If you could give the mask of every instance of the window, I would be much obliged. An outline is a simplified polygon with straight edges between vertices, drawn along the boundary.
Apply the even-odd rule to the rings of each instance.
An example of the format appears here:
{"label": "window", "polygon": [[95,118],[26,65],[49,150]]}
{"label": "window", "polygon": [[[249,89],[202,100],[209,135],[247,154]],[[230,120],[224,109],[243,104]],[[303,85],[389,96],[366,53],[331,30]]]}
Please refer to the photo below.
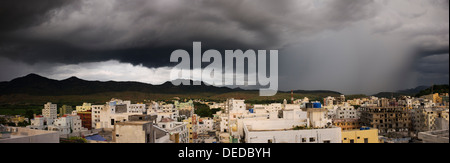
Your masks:
{"label": "window", "polygon": [[273,143],[273,140],[272,139],[268,139],[268,143]]}
{"label": "window", "polygon": [[354,139],[350,139],[350,143],[354,143]]}
{"label": "window", "polygon": [[311,142],[315,142],[315,138],[313,137],[312,137],[308,140]]}
{"label": "window", "polygon": [[368,140],[368,138],[364,138],[364,143],[369,143]]}
{"label": "window", "polygon": [[306,138],[302,138],[302,143],[306,142]]}
{"label": "window", "polygon": [[331,141],[330,140],[326,140],[322,143],[331,143]]}

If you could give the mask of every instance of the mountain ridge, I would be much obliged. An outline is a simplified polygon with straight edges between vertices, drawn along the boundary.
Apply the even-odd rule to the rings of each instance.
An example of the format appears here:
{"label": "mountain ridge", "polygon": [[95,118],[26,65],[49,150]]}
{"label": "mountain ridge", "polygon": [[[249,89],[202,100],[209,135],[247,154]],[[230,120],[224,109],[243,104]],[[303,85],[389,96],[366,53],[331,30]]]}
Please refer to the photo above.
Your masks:
{"label": "mountain ridge", "polygon": [[187,85],[189,86],[183,85],[175,86],[169,81],[159,85],[155,85],[132,81],[92,81],[84,80],[74,76],[61,80],[50,79],[36,74],[29,74],[25,76],[16,78],[8,82],[0,82],[0,95],[15,94],[44,95],[82,95],[109,92],[120,92],[129,91],[144,92],[167,93],[187,93],[207,91],[222,93],[234,91],[231,88],[208,86],[203,83],[199,86]]}
{"label": "mountain ridge", "polygon": [[[82,79],[75,76],[60,80],[51,79],[37,74],[32,73],[25,76],[20,77],[7,81],[0,82],[0,95],[22,94],[35,95],[85,95],[108,92],[121,92],[130,91],[151,93],[174,94],[182,94],[206,92],[219,93],[226,93],[238,91],[259,91],[256,89],[248,89],[223,87],[218,87],[201,82],[201,85],[182,85],[176,86],[172,84],[172,81],[168,81],[158,85],[153,85],[151,84],[133,81],[91,81]],[[341,93],[335,91],[321,90],[294,90],[293,93],[326,93],[337,96],[341,94]],[[187,81],[191,83],[195,82],[191,80],[178,79],[178,81]],[[290,91],[278,91],[284,93],[290,93]]]}

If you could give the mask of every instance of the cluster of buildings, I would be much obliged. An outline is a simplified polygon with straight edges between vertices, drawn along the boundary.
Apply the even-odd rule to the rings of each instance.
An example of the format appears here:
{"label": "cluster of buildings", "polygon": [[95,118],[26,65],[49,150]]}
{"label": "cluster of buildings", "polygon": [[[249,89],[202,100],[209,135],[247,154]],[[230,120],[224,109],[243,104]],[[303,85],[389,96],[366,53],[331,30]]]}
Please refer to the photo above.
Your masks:
{"label": "cluster of buildings", "polygon": [[59,138],[80,137],[85,137],[89,142],[96,143],[202,143],[204,142],[209,143],[216,142],[215,135],[215,126],[212,118],[204,117],[200,117],[194,114],[194,104],[192,100],[185,102],[174,101],[171,103],[151,101],[146,103],[138,103],[134,104],[129,101],[125,101],[118,99],[112,99],[102,105],[93,105],[89,103],[84,103],[80,106],[75,107],[64,105],[59,108],[59,115],[57,104],[53,104],[49,102],[45,104],[42,110],[42,115],[35,115],[26,128],[36,130],[51,131],[59,134]]}
{"label": "cluster of buildings", "polygon": [[24,124],[27,122],[29,122],[29,118],[24,117],[26,116],[18,115],[0,115],[0,119],[5,121],[2,123],[10,124],[14,124],[12,125],[17,126],[21,125],[21,123]]}
{"label": "cluster of buildings", "polygon": [[[220,123],[218,133],[220,143],[340,143],[344,142],[341,128],[333,125],[333,120],[330,116],[327,109],[318,101],[311,101],[307,98],[295,100],[289,105],[285,99],[283,103],[275,103],[262,105],[258,104],[252,105],[248,110],[244,100],[228,99],[225,103],[225,107],[224,111],[218,112],[214,118]],[[378,138],[377,133],[371,135],[367,133],[365,139],[372,139],[377,142]]]}
{"label": "cluster of buildings", "polygon": [[[372,97],[346,100],[344,95],[337,97],[327,97],[321,101],[311,101],[307,98],[299,99],[292,99],[289,104],[286,99],[282,103],[260,104],[248,104],[242,99],[228,99],[223,103],[195,101],[208,105],[212,109],[221,108],[213,117],[201,117],[195,114],[194,101],[176,102],[171,103],[152,101],[136,104],[118,99],[112,99],[102,105],[83,104],[74,108],[66,105],[61,106],[58,113],[56,104],[49,103],[45,104],[41,115],[35,115],[27,129],[32,130],[41,130],[51,133],[44,133],[54,137],[55,133],[61,138],[73,136],[84,137],[91,143],[396,143],[420,141],[425,142],[448,142],[448,130],[449,122],[448,115],[449,109],[448,94],[433,94],[417,98],[406,96],[392,99]],[[18,129],[4,129],[3,135],[7,135]]]}

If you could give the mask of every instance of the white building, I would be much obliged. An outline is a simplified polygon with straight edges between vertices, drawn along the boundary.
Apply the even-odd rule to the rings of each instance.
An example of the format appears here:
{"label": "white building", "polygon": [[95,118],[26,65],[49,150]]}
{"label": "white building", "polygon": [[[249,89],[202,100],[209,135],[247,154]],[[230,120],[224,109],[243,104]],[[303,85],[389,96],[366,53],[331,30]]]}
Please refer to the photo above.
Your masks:
{"label": "white building", "polygon": [[231,115],[236,115],[236,116],[233,117],[236,118],[237,115],[247,112],[245,103],[245,100],[239,100],[235,99],[231,98],[233,99],[227,99],[225,109],[226,113],[227,112]]}
{"label": "white building", "polygon": [[177,140],[173,140],[174,142],[183,143],[189,143],[189,131],[187,127],[187,123],[185,122],[177,122],[169,118],[163,118],[160,122],[159,120],[157,126],[166,131],[171,135],[177,135],[177,137],[173,139],[179,139]]}
{"label": "white building", "polygon": [[253,121],[244,121],[244,132],[245,137],[244,139],[246,143],[341,143],[341,130],[339,127],[335,127],[320,129],[294,129],[294,126],[301,126],[306,125],[302,122],[295,121],[289,120],[257,120]]}
{"label": "white building", "polygon": [[[263,105],[259,104],[255,104],[254,107],[254,112],[258,114],[261,113],[268,113],[269,117],[269,119],[278,119],[278,113],[281,109],[282,111],[282,106],[286,106],[286,104],[282,105],[281,103],[274,103],[270,104]],[[288,105],[288,107],[291,106],[297,106],[295,105]]]}
{"label": "white building", "polygon": [[92,120],[92,128],[96,128],[96,124],[100,122],[100,118],[101,114],[100,112],[104,109],[105,105],[92,105],[92,108],[91,112],[92,110],[91,116],[92,114],[91,122]]}
{"label": "white building", "polygon": [[283,110],[283,119],[290,120],[307,120],[308,118],[308,114],[307,112],[302,110],[298,108],[297,109]]}
{"label": "white building", "polygon": [[309,108],[307,109],[308,117],[310,122],[310,126],[314,128],[323,128],[327,126],[332,124],[332,120],[330,119],[328,119],[327,109],[321,108]]}
{"label": "white building", "polygon": [[145,110],[145,104],[133,104],[132,105],[130,101],[123,101],[119,99],[112,99],[112,100],[106,103],[103,107],[104,108],[100,107],[98,108],[101,109],[97,115],[100,116],[100,122],[96,122],[95,127],[98,128],[105,128],[110,129],[114,128],[114,124],[120,122],[124,122],[128,121],[129,116],[132,115],[142,115]]}
{"label": "white building", "polygon": [[336,109],[335,114],[333,118],[338,119],[348,119],[346,118],[354,119],[358,119],[359,117],[355,108],[347,103],[343,104],[345,105],[339,105]]}
{"label": "white building", "polygon": [[205,133],[213,131],[215,131],[214,124],[214,120],[211,118],[200,118],[198,128],[198,133]]}
{"label": "white building", "polygon": [[40,115],[35,116],[34,119],[30,119],[31,125],[27,126],[27,128],[33,129],[46,130],[48,126],[53,124],[54,120],[57,119],[57,104],[52,104],[51,102],[47,102],[49,103],[44,104],[44,108],[42,110],[42,116]]}
{"label": "white building", "polygon": [[127,105],[128,107],[128,113],[133,113],[142,114],[146,112],[146,105],[144,104],[131,104]]}
{"label": "white building", "polygon": [[337,100],[333,97],[329,96],[325,98],[324,99],[324,106],[330,106],[334,105],[334,101]]}
{"label": "white building", "polygon": [[60,117],[54,121],[53,125],[49,125],[48,128],[49,131],[56,131],[60,133],[61,135],[63,134],[67,134],[81,132],[86,130],[88,130],[82,127],[82,123],[80,117],[76,115],[67,115],[67,114],[61,117]]}
{"label": "white building", "polygon": [[[47,121],[48,119],[42,116],[35,116],[33,120],[32,118],[30,121],[32,123],[28,126],[26,127],[32,129],[44,130],[48,127],[48,123]],[[53,120],[51,119],[49,120],[52,120],[50,123],[50,124],[53,123]]]}
{"label": "white building", "polygon": [[42,114],[45,118],[52,119],[56,119],[57,117],[57,104],[53,104],[50,102],[46,103],[48,104],[44,104],[44,108],[42,110]]}
{"label": "white building", "polygon": [[113,142],[120,143],[154,143],[156,138],[155,130],[153,128],[153,123],[148,121],[133,121],[131,122],[123,122],[115,123],[114,125],[113,138]]}
{"label": "white building", "polygon": [[219,103],[213,102],[213,103],[208,105],[210,109],[223,108],[225,108],[225,103]]}

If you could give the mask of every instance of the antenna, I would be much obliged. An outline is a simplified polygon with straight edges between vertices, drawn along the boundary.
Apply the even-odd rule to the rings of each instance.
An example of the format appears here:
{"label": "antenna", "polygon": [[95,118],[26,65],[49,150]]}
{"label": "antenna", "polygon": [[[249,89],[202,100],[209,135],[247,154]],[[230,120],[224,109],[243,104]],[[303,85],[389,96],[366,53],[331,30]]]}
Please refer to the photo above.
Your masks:
{"label": "antenna", "polygon": [[291,90],[291,103],[293,104],[294,103],[293,90]]}
{"label": "antenna", "polygon": [[435,93],[434,92],[434,84],[433,82],[431,89],[431,94]]}

